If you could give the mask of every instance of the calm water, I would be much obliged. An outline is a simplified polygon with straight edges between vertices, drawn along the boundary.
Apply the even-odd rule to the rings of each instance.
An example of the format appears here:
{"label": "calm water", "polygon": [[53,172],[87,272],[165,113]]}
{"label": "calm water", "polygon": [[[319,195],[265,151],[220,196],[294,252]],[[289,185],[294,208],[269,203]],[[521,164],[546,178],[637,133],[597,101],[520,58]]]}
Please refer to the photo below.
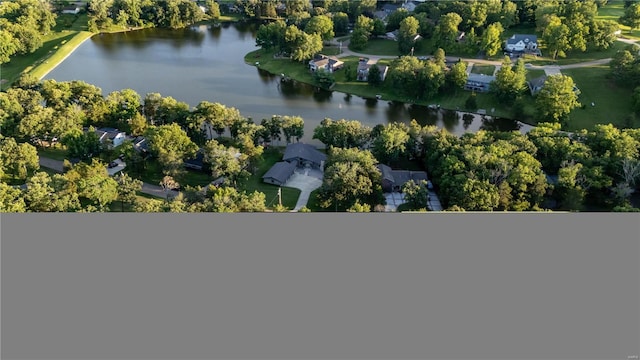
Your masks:
{"label": "calm water", "polygon": [[485,120],[475,114],[472,119],[463,120],[463,114],[451,111],[439,112],[423,107],[362,98],[324,90],[293,81],[283,81],[279,75],[272,75],[244,63],[244,55],[255,49],[256,24],[225,24],[220,27],[200,26],[182,30],[148,29],[126,33],[96,35],[84,43],[61,64],[44,78],[61,81],[82,80],[100,87],[105,95],[112,91],[130,88],[136,91],[143,97],[150,92],[157,92],[165,96],[170,96],[194,106],[204,100],[220,103],[238,108],[243,115],[252,118],[257,122],[273,115],[299,115],[305,120],[305,142],[319,143],[311,140],[313,129],[326,117],[334,119],[356,119],[369,126],[396,121],[407,122],[414,118],[423,125],[437,125],[457,134],[476,131],[481,128],[506,130],[519,129],[526,132],[531,126],[504,119]]}

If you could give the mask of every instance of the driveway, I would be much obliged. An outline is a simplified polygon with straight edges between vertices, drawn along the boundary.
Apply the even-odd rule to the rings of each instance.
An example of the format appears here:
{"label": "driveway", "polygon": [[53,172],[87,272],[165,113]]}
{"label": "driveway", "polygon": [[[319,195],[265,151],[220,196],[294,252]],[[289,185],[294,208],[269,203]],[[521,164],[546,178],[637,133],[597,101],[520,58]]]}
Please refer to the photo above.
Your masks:
{"label": "driveway", "polygon": [[385,211],[388,212],[393,212],[397,211],[397,207],[405,202],[404,198],[404,194],[400,192],[394,192],[392,193],[384,193],[385,198],[386,200]]}
{"label": "driveway", "polygon": [[114,160],[114,162],[118,165],[112,168],[107,167],[107,170],[110,176],[113,176],[117,173],[122,170],[126,167],[126,163],[125,163],[119,159]]}
{"label": "driveway", "polygon": [[300,189],[301,191],[300,195],[293,212],[297,212],[303,207],[307,205],[310,194],[322,185],[323,172],[313,169],[296,169],[294,173],[288,181],[283,186]]}

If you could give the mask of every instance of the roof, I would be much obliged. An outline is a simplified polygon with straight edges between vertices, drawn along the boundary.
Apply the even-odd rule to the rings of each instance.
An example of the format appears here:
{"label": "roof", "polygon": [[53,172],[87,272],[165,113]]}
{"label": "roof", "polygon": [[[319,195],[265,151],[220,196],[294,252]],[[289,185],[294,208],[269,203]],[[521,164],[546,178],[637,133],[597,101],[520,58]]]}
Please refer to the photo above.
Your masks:
{"label": "roof", "polygon": [[537,36],[532,34],[514,34],[513,36],[508,39],[507,40],[507,44],[515,44],[521,41],[525,43],[534,42],[532,43],[537,43]]}
{"label": "roof", "polygon": [[194,158],[184,160],[184,165],[191,168],[198,169],[202,169],[204,165],[204,155],[203,153],[199,151]]}
{"label": "roof", "polygon": [[410,180],[412,180],[417,183],[423,180],[428,180],[427,173],[423,171],[396,170],[392,170],[389,166],[382,164],[378,164],[377,167],[381,172],[383,180],[386,180],[391,182],[395,185],[401,186]]}
{"label": "roof", "polygon": [[543,86],[546,80],[547,76],[545,75],[542,76],[531,80],[529,82],[531,88],[538,88]]}
{"label": "roof", "polygon": [[282,183],[286,182],[293,173],[296,167],[295,164],[284,161],[282,162],[278,162],[267,171],[262,177],[263,179],[270,178],[274,179]]}
{"label": "roof", "polygon": [[321,152],[311,145],[297,142],[297,143],[289,144],[286,149],[283,158],[286,161],[298,158],[310,161],[317,164],[320,164],[326,160],[327,156]]}
{"label": "roof", "polygon": [[468,75],[467,82],[474,82],[488,84],[493,81],[495,80],[495,76],[482,74],[476,74],[472,73]]}
{"label": "roof", "polygon": [[400,5],[392,4],[385,4],[382,8],[383,10],[387,12],[391,12],[395,11],[400,8]]}
{"label": "roof", "polygon": [[96,132],[101,140],[104,137],[111,139],[113,139],[119,135],[124,134],[124,132],[117,130],[119,129],[112,128],[108,128],[104,127],[106,128],[100,128],[96,129]]}

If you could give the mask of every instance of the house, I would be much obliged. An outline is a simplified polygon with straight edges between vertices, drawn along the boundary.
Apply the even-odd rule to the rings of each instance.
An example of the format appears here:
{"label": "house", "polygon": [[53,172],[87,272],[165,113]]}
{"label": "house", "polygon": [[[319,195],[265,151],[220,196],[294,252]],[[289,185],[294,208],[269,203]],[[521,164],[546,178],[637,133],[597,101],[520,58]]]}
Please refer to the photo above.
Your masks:
{"label": "house", "polygon": [[100,142],[104,143],[113,148],[117,147],[123,143],[126,139],[126,133],[114,128],[99,128],[94,131],[98,136]]}
{"label": "house", "polygon": [[547,76],[543,75],[543,76],[528,81],[528,85],[532,96],[538,93],[542,88],[546,80]]}
{"label": "house", "polygon": [[144,156],[146,156],[149,152],[148,146],[148,142],[146,140],[143,136],[138,136],[134,138],[133,137],[132,142],[134,150],[138,151],[139,152]]}
{"label": "house", "polygon": [[67,6],[62,9],[61,13],[64,14],[73,14],[75,15],[79,13],[80,12],[80,8],[74,5],[70,6]]}
{"label": "house", "polygon": [[400,8],[400,5],[392,4],[386,4],[382,7],[382,11],[384,11],[387,15],[387,16],[396,11]]}
{"label": "house", "polygon": [[374,15],[374,18],[379,19],[385,21],[388,15],[385,11],[379,10],[380,11],[375,11],[373,15]]}
{"label": "house", "polygon": [[409,12],[413,12],[415,9],[417,5],[412,1],[405,1],[403,5],[402,4],[402,8],[406,9]]}
{"label": "house", "polygon": [[507,40],[506,43],[505,50],[512,53],[537,53],[538,49],[537,36],[529,34],[515,34]]}
{"label": "house", "polygon": [[[361,58],[358,65],[357,72],[357,81],[368,81],[369,70],[374,64],[369,60],[365,58]],[[388,70],[388,66],[375,65],[380,69],[380,76],[381,82],[385,80]]]}
{"label": "house", "polygon": [[198,151],[198,152],[194,158],[184,160],[184,167],[190,169],[196,170],[198,171],[202,171],[204,167],[204,155],[202,151]]}
{"label": "house", "polygon": [[282,161],[275,164],[262,176],[263,181],[270,184],[281,186],[285,184],[290,178],[293,174],[296,168],[296,164],[291,162]]}
{"label": "house", "polygon": [[396,30],[392,32],[388,32],[385,34],[385,38],[389,40],[392,40],[397,41],[399,32],[399,30]]}
{"label": "house", "polygon": [[490,89],[490,83],[495,80],[495,76],[493,76],[482,74],[478,74],[470,73],[468,77],[467,81],[464,87],[465,90],[468,90],[482,92],[488,92]]}
{"label": "house", "polygon": [[389,166],[382,164],[378,164],[377,167],[380,170],[382,178],[382,187],[384,192],[400,192],[404,184],[410,180],[412,180],[417,183],[423,180],[428,181],[427,173],[423,171],[396,170],[392,170]]}
{"label": "house", "polygon": [[311,71],[315,71],[322,70],[332,73],[337,70],[341,68],[345,63],[334,56],[328,56],[320,54],[313,57],[315,58],[309,61],[309,67]]}
{"label": "house", "polygon": [[[547,78],[548,77],[543,75],[543,76],[533,79],[528,82],[528,86],[532,95],[535,95],[540,92],[540,91],[543,87]],[[574,85],[573,90],[576,95],[580,95],[581,91],[579,89],[576,85]]]}
{"label": "house", "polygon": [[326,155],[311,145],[302,143],[294,143],[288,145],[283,156],[283,161],[293,163],[297,166],[302,167],[310,167],[318,169],[322,169],[326,160]]}

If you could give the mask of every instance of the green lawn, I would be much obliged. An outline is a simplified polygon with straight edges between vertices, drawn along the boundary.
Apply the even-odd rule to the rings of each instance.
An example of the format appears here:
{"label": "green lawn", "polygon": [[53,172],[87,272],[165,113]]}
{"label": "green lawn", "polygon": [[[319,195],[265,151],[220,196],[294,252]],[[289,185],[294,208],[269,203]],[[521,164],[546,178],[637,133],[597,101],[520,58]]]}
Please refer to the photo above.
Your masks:
{"label": "green lawn", "polygon": [[[142,171],[135,170],[131,167],[126,167],[123,171],[129,174],[131,177],[139,179],[144,182],[153,185],[159,185],[164,176],[162,168],[156,159],[151,158],[146,161],[145,169]],[[187,185],[195,187],[199,186],[204,187],[211,183],[214,180],[210,174],[204,172],[185,169],[183,173],[174,179],[183,187]]]}
{"label": "green lawn", "polygon": [[62,161],[66,159],[67,151],[66,149],[61,146],[63,145],[59,145],[55,147],[45,148],[38,148],[38,155],[44,157]]}
{"label": "green lawn", "polygon": [[12,57],[10,62],[2,65],[0,78],[8,80],[2,84],[2,89],[6,89],[24,72],[32,72],[33,75],[40,77],[44,75],[54,67],[78,45],[93,34],[87,31],[87,19],[86,15],[73,15],[66,14],[58,16],[54,31],[43,38],[43,46],[32,53]]}
{"label": "green lawn", "polygon": [[493,65],[485,65],[475,64],[472,69],[471,72],[475,74],[493,75],[495,70],[495,66]]}
{"label": "green lawn", "polygon": [[[263,192],[266,196],[266,200],[267,206],[271,208],[278,204],[277,194],[279,186],[263,183],[262,177],[274,164],[282,159],[282,152],[276,148],[271,148],[269,149],[265,149],[262,161],[258,164],[257,169],[239,188],[243,189],[250,193],[254,191]],[[281,187],[282,205],[292,210],[294,208],[300,195],[301,191],[298,189],[286,187]]]}
{"label": "green lawn", "polygon": [[350,47],[349,48],[353,51],[360,53],[375,55],[381,55],[394,56],[399,55],[398,41],[396,41],[385,39],[372,39],[369,40],[365,49],[361,50],[356,50]]}
{"label": "green lawn", "polygon": [[[589,130],[596,124],[604,124],[611,123],[618,127],[640,127],[640,120],[636,120],[630,124],[626,120],[633,110],[630,95],[632,90],[619,86],[605,77],[610,71],[608,66],[598,66],[596,67],[562,70],[563,74],[571,76],[581,92],[579,100],[582,104],[587,106],[583,109],[576,109],[570,114],[571,120],[568,129],[570,131],[585,128]],[[596,106],[591,106],[592,101]]]}
{"label": "green lawn", "polygon": [[307,83],[314,83],[313,78],[305,63],[293,61],[289,59],[273,59],[273,52],[266,52],[262,50],[257,50],[250,53],[245,56],[245,62],[246,62],[252,65],[259,63],[258,68],[263,69],[274,74],[284,74],[299,81]]}
{"label": "green lawn", "polygon": [[[133,206],[129,204],[123,204],[117,200],[110,204],[109,209],[110,212],[134,212]],[[136,200],[139,202],[145,202],[151,199],[163,199],[144,193],[138,192],[136,195]]]}
{"label": "green lawn", "polygon": [[[605,20],[609,20],[617,22],[619,18],[624,14],[624,0],[609,0],[607,4],[599,9],[598,12],[597,19]],[[622,36],[628,38],[640,40],[640,29],[630,29],[630,27],[620,24],[620,27],[622,31]]]}

